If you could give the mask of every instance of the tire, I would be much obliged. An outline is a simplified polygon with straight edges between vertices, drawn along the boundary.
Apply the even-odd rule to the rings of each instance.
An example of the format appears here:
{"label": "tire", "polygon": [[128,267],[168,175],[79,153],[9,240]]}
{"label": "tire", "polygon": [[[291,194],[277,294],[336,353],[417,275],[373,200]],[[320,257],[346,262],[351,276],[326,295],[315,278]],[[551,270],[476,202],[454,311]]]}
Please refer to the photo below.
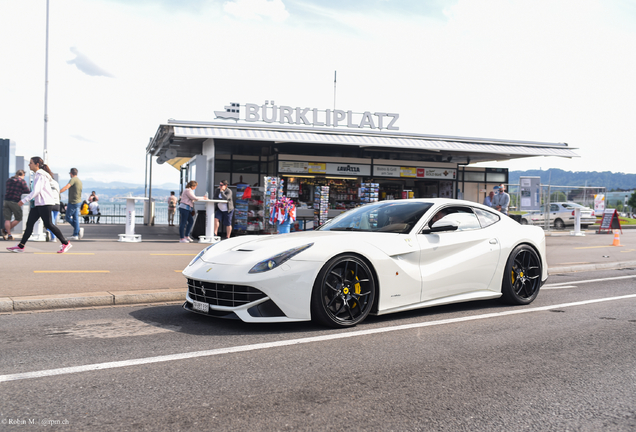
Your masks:
{"label": "tire", "polygon": [[522,218],[520,221],[520,224],[523,225],[528,225],[528,221],[527,220]]}
{"label": "tire", "polygon": [[347,254],[333,258],[324,265],[317,277],[312,291],[311,312],[312,320],[321,324],[334,328],[352,327],[361,322],[367,317],[373,305],[376,294],[376,283],[373,272],[367,263],[356,255]]}
{"label": "tire", "polygon": [[562,230],[566,227],[565,226],[564,222],[560,219],[556,219],[554,225],[557,230]]}
{"label": "tire", "polygon": [[526,305],[531,303],[537,296],[542,283],[541,279],[542,271],[541,260],[535,250],[526,245],[519,245],[511,253],[507,261],[502,282],[502,300],[508,304],[521,305]]}

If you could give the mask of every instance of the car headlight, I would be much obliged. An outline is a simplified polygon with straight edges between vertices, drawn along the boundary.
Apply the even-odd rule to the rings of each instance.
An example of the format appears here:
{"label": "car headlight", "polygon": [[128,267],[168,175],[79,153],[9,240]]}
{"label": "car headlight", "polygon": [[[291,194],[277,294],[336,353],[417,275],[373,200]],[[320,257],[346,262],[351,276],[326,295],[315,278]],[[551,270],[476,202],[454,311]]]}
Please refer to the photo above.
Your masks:
{"label": "car headlight", "polygon": [[288,250],[258,263],[248,273],[259,273],[267,271],[274,269],[278,267],[299,253],[307,249],[313,245],[313,243],[308,244]]}
{"label": "car headlight", "polygon": [[216,244],[213,244],[208,246],[196,255],[194,259],[189,263],[189,266],[193,265],[196,261],[200,259],[209,249],[215,245]]}

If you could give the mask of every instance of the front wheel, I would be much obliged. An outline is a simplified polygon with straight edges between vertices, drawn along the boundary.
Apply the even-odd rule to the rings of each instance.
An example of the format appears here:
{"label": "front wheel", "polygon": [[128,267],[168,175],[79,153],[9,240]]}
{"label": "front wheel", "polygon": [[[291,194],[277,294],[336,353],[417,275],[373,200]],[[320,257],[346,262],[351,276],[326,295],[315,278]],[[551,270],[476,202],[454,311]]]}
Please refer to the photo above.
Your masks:
{"label": "front wheel", "polygon": [[530,304],[537,297],[541,284],[541,280],[542,270],[540,258],[534,249],[526,245],[520,245],[515,248],[510,255],[507,262],[502,283],[502,300],[509,304],[522,305]]}
{"label": "front wheel", "polygon": [[374,301],[376,293],[376,285],[373,273],[365,261],[354,255],[347,254],[335,257],[325,264],[319,273],[313,286],[311,307],[312,319],[320,323],[333,328],[351,327],[361,322],[368,316]]}

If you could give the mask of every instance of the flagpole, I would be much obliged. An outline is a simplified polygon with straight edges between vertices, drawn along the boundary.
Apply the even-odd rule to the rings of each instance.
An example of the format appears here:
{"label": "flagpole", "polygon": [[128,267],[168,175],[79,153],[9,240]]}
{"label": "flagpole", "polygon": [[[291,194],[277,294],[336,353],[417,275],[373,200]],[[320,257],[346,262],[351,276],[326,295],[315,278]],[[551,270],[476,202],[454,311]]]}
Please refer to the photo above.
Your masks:
{"label": "flagpole", "polygon": [[43,157],[44,164],[48,164],[47,132],[48,118],[48,57],[49,35],[49,0],[47,0],[46,5],[46,34],[45,57],[45,84],[44,107],[44,134]]}
{"label": "flagpole", "polygon": [[334,71],[334,112],[336,108],[336,81],[337,71]]}

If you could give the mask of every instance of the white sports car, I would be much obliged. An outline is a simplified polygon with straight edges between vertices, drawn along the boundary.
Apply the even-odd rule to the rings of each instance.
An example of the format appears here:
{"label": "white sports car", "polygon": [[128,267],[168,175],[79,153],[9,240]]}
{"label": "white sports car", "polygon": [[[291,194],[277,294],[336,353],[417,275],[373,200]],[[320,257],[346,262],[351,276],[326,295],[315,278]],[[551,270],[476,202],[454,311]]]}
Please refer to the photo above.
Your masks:
{"label": "white sports car", "polygon": [[277,235],[241,236],[213,244],[199,253],[183,272],[189,286],[184,309],[216,317],[238,318],[246,322],[287,322],[312,320],[333,327],[348,327],[362,322],[370,313],[379,315],[438,305],[500,297],[509,304],[531,304],[548,276],[543,229],[533,226],[523,226],[512,219],[485,206],[472,202],[447,199],[412,199],[382,201],[365,205],[341,214],[316,230]]}

